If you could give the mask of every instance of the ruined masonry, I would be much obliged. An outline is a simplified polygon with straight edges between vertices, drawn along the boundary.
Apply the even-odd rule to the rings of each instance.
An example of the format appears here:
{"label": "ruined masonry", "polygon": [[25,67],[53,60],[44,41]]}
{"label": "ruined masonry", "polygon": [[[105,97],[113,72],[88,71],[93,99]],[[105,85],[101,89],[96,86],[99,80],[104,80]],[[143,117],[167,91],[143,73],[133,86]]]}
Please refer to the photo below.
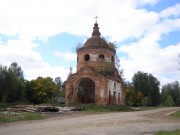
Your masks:
{"label": "ruined masonry", "polygon": [[94,25],[93,30],[92,37],[87,40],[83,46],[77,49],[77,72],[73,74],[70,74],[67,80],[66,85],[66,90],[65,88],[66,95],[65,100],[66,104],[73,103],[82,103],[86,104],[90,103],[97,104],[124,104],[124,99],[125,93],[122,87],[121,82],[122,81],[120,76],[118,73],[118,71],[115,66],[115,55],[116,51],[108,45],[108,44],[102,37],[101,39],[98,25],[97,21]]}

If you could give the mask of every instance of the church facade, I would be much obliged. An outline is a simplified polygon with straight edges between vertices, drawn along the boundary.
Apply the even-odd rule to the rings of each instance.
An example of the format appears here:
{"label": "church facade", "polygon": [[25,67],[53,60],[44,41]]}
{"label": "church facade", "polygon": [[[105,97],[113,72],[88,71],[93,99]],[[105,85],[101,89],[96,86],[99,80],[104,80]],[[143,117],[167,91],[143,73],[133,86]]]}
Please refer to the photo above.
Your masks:
{"label": "church facade", "polygon": [[103,38],[101,38],[99,30],[98,24],[97,22],[94,24],[92,36],[87,40],[83,46],[77,49],[77,69],[76,73],[72,74],[69,75],[66,82],[65,95],[65,102],[66,104],[71,103],[82,103],[86,104],[90,103],[95,104],[124,104],[125,100],[125,94],[124,90],[122,86],[122,81],[120,76],[118,73],[118,71],[115,66],[115,57],[116,51],[111,47],[108,44]]}

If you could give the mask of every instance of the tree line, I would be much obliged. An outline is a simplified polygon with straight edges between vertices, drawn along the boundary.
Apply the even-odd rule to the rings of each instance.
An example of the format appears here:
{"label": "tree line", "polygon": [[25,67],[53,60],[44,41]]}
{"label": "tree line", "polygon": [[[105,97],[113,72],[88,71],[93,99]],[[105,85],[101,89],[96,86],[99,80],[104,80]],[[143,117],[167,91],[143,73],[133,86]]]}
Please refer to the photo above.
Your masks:
{"label": "tree line", "polygon": [[[61,78],[57,76],[54,80],[50,77],[38,77],[35,79],[29,81],[24,78],[23,71],[19,65],[15,61],[8,67],[0,65],[0,102],[9,103],[20,101],[27,101],[34,104],[55,102],[54,101],[56,97],[65,97],[65,85],[66,81],[62,82]],[[145,73],[141,71],[136,72],[132,78],[132,82],[126,82],[123,79],[123,87],[125,90],[125,99],[126,105],[131,106],[160,106],[158,105],[167,106],[180,106],[180,85],[178,81],[164,85],[162,87],[160,93],[160,83],[156,77],[151,74]]]}
{"label": "tree line", "polygon": [[126,100],[126,105],[133,106],[180,106],[180,85],[178,81],[173,82],[162,86],[161,93],[160,90],[160,83],[156,77],[155,77],[151,74],[145,73],[141,71],[137,71],[139,72],[135,73],[132,79],[132,82],[124,82],[124,84],[123,86],[125,90]]}
{"label": "tree line", "polygon": [[29,101],[28,102],[36,104],[48,102],[54,102],[55,97],[59,97],[60,96],[64,97],[65,86],[65,82],[62,82],[61,78],[59,77],[55,78],[54,80],[50,77],[39,77],[36,79],[29,81],[24,78],[23,71],[19,65],[15,62],[14,62],[8,67],[0,65],[0,102],[9,103],[20,101],[20,102],[24,101],[23,102]]}

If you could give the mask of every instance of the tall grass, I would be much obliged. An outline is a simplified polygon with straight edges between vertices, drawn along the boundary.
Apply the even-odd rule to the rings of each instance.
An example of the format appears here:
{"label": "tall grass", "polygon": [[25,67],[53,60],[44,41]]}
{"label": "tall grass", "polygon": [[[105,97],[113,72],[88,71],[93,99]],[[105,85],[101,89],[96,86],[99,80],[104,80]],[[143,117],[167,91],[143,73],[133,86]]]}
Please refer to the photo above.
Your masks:
{"label": "tall grass", "polygon": [[14,113],[10,113],[6,112],[8,113],[0,113],[0,123],[11,122],[21,121],[28,120],[33,120],[42,119],[45,118],[41,115],[43,114],[37,113],[28,113],[30,112],[24,113],[16,113],[12,114]]}
{"label": "tall grass", "polygon": [[133,111],[135,110],[127,106],[123,105],[102,105],[88,104],[73,104],[70,106],[73,106],[81,108],[85,111],[90,112],[117,112],[122,111],[120,112],[125,111]]}
{"label": "tall grass", "polygon": [[180,111],[178,111],[176,112],[171,114],[171,116],[178,117],[180,118]]}

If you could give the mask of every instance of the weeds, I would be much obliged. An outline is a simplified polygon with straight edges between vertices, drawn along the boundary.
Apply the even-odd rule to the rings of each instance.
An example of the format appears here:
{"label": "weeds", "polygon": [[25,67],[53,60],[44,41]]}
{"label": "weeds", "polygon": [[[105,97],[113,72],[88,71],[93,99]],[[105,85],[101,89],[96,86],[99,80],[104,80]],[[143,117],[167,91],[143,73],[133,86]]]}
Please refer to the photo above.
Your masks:
{"label": "weeds", "polygon": [[44,117],[39,113],[28,113],[30,112],[24,113],[12,113],[9,112],[5,113],[0,113],[0,123],[3,122],[1,123],[10,122],[14,122],[18,121],[31,120],[43,119]]}

